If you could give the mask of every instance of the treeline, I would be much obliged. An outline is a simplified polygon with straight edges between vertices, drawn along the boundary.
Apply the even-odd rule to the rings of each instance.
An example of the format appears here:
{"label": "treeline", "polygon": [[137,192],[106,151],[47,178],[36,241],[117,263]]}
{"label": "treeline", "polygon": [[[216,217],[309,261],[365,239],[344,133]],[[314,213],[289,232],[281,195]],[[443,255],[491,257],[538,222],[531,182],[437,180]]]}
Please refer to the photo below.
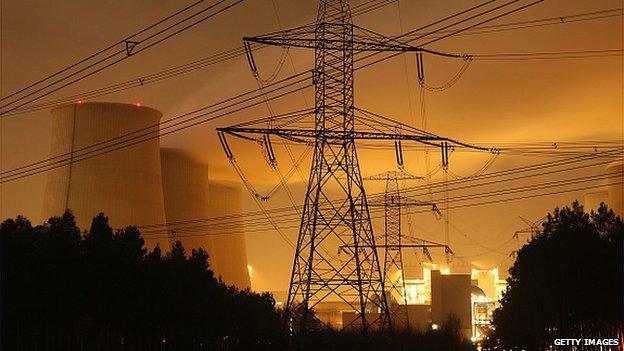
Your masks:
{"label": "treeline", "polygon": [[[574,202],[571,207],[558,208],[548,216],[541,231],[533,236],[531,240],[519,250],[516,261],[510,270],[509,284],[500,309],[495,312],[494,319],[495,330],[489,343],[509,349],[544,350],[569,350],[570,346],[553,346],[555,338],[592,338],[599,339],[612,338],[621,340],[624,331],[623,320],[624,307],[623,303],[624,291],[623,248],[624,222],[603,204],[596,212],[586,213],[578,202]],[[581,346],[577,350],[596,350],[597,346]],[[621,346],[611,347],[621,350]]]}
{"label": "treeline", "polygon": [[280,317],[269,294],[258,294],[228,286],[215,278],[209,267],[209,257],[205,251],[193,249],[189,255],[178,241],[165,255],[157,245],[150,253],[146,251],[142,237],[136,228],[130,227],[114,232],[103,213],[95,217],[89,230],[82,232],[76,225],[73,215],[68,211],[63,216],[51,218],[43,225],[33,226],[24,216],[6,220],[1,224],[2,302],[2,350],[203,350],[226,349],[265,349],[281,342]]}
{"label": "treeline", "polygon": [[474,350],[473,345],[460,337],[458,324],[449,322],[439,330],[420,333],[391,332],[362,334],[355,332],[339,332],[324,330],[297,336],[282,328],[282,313],[274,308],[275,300],[268,294],[259,294],[225,285],[215,277],[209,267],[209,256],[202,250],[192,250],[188,254],[178,241],[169,252],[163,253],[158,246],[148,253],[139,231],[134,226],[113,232],[106,217],[102,214],[95,217],[88,231],[81,231],[76,225],[73,215],[68,211],[63,216],[50,218],[45,224],[34,226],[24,217],[5,220],[0,226],[2,284],[2,350],[73,350],[98,351],[121,350],[319,350],[425,350],[429,351]]}

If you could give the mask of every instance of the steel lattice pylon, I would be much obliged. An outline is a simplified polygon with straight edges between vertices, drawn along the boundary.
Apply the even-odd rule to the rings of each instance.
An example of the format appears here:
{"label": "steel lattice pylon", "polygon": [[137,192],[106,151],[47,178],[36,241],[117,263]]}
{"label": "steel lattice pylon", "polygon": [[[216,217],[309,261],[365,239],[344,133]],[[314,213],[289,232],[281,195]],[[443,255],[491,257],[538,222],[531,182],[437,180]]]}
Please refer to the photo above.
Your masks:
{"label": "steel lattice pylon", "polygon": [[[355,107],[354,102],[354,51],[369,51],[422,52],[445,55],[403,43],[357,26],[352,23],[348,0],[320,0],[316,24],[244,39],[251,68],[256,71],[250,43],[288,47],[310,48],[315,50],[315,66],[312,72],[315,91],[315,106],[313,110],[303,111],[246,122],[234,126],[216,129],[226,154],[234,166],[238,169],[226,140],[226,134],[253,140],[263,145],[271,163],[276,163],[269,136],[276,136],[290,141],[313,144],[314,152],[297,242],[285,315],[286,325],[295,333],[305,332],[318,324],[311,311],[323,300],[343,301],[356,313],[355,318],[342,327],[354,326],[364,331],[373,329],[382,330],[389,326],[390,320],[383,284],[383,279],[354,140],[394,140],[400,147],[400,140],[410,140],[441,147],[444,156],[448,153],[449,145],[472,146],[432,134]],[[340,249],[343,260],[337,261],[331,258],[328,253]]]}
{"label": "steel lattice pylon", "polygon": [[383,199],[371,200],[369,206],[384,207],[384,245],[381,245],[384,249],[383,272],[384,289],[387,295],[394,298],[399,297],[403,306],[393,306],[389,303],[389,311],[399,328],[409,328],[409,320],[407,308],[407,293],[405,289],[405,276],[403,262],[403,249],[408,247],[413,248],[422,248],[428,256],[428,248],[443,248],[449,250],[446,246],[438,243],[422,241],[418,244],[403,244],[403,239],[401,225],[402,207],[431,206],[433,211],[439,214],[437,206],[431,202],[417,200],[400,195],[399,180],[414,180],[423,178],[401,171],[390,171],[364,178],[368,180],[385,180],[385,190]]}
{"label": "steel lattice pylon", "polygon": [[[389,320],[378,256],[374,246],[374,238],[355,146],[354,138],[344,138],[339,144],[321,136],[315,144],[315,149],[296,249],[286,310],[287,315],[300,319],[294,321],[294,328],[302,331],[308,328],[309,310],[324,299],[340,299],[358,312],[361,319],[361,328],[365,330],[376,324],[382,329]],[[353,64],[353,30],[348,2],[344,0],[321,1],[315,31],[315,41],[319,42],[315,50],[315,124],[318,130],[354,131]],[[332,262],[314,247],[326,241],[355,245],[345,262]],[[330,201],[331,196],[326,189],[342,189],[338,203]],[[375,317],[369,318],[369,312],[379,312]]]}

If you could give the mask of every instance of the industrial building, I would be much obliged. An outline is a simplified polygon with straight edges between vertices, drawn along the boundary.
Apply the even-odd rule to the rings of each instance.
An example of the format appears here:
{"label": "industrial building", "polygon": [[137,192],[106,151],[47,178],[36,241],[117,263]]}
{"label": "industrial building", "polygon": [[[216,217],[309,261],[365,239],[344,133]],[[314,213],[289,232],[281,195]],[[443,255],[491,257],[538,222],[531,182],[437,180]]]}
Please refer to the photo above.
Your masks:
{"label": "industrial building", "polygon": [[[209,229],[208,234],[212,236],[214,262],[216,266],[215,273],[223,278],[226,283],[235,285],[240,288],[250,288],[250,283],[245,240],[243,221],[239,220],[237,225],[228,227],[227,229]],[[231,218],[241,217],[242,209],[242,189],[240,184],[234,182],[210,180],[208,191],[209,195],[210,217],[218,217],[227,216]]]}
{"label": "industrial building", "polygon": [[[170,234],[175,235],[175,239],[181,241],[185,248],[204,248],[208,253],[212,253],[214,245],[211,235],[184,235],[183,227],[178,228],[173,224],[207,217],[210,212],[208,188],[209,178],[208,165],[197,162],[181,149],[161,148],[160,152],[165,214]],[[215,267],[213,255],[210,255],[210,265]],[[179,236],[177,231],[181,231]]]}
{"label": "industrial building", "polygon": [[471,279],[470,275],[464,274],[443,274],[437,270],[431,271],[431,313],[432,323],[436,325],[443,325],[452,317],[457,318],[460,330],[463,335],[468,338],[472,337],[471,312]]}
{"label": "industrial building", "polygon": [[188,226],[185,222],[208,217],[217,217],[225,215],[238,215],[242,210],[241,190],[234,184],[228,184],[209,180],[209,169],[208,164],[200,162],[181,149],[161,148],[162,178],[166,219],[170,232],[175,235],[175,239],[181,241],[185,248],[202,248],[208,252],[211,269],[228,284],[233,284],[240,288],[251,288],[248,273],[243,223],[236,227],[228,228],[226,232],[222,230],[216,231],[207,226],[193,226],[192,233],[186,236],[184,230]]}
{"label": "industrial building", "polygon": [[[210,181],[208,175],[208,165],[194,159],[181,150],[161,149],[158,137],[135,145],[91,158],[77,157],[66,167],[59,167],[48,172],[41,220],[62,214],[67,209],[72,209],[79,228],[88,229],[94,216],[101,212],[108,216],[112,228],[122,228],[129,225],[139,226],[167,224],[169,238],[152,239],[150,235],[145,235],[146,247],[151,250],[157,243],[163,248],[168,248],[173,237],[182,242],[188,253],[193,248],[203,248],[208,252],[211,269],[226,283],[241,288],[250,288],[243,223],[217,231],[207,226],[198,232],[194,227],[192,235],[185,235],[187,228],[175,224],[192,219],[225,216],[238,216],[242,211],[242,191],[238,183]],[[130,104],[94,102],[86,102],[67,105],[52,110],[52,128],[50,156],[71,155],[88,146],[139,130],[159,132],[156,127],[162,115],[159,111],[147,107]]]}
{"label": "industrial building", "polygon": [[[136,145],[131,148],[125,148],[96,157],[82,160],[82,156],[72,159],[68,166],[54,169],[48,172],[41,219],[46,221],[49,217],[61,215],[66,209],[72,209],[78,226],[83,229],[88,229],[94,216],[101,212],[108,216],[112,227],[119,228],[131,225],[145,225],[165,222],[164,204],[161,177],[159,142],[157,138]],[[141,129],[156,125],[159,121],[162,115],[159,111],[146,107],[127,104],[94,102],[65,105],[52,110],[52,119],[50,157],[67,154],[71,157],[77,151],[94,144]],[[155,246],[156,240],[146,239],[147,248]]]}
{"label": "industrial building", "polygon": [[[484,337],[491,329],[491,323],[494,310],[498,306],[507,285],[506,280],[500,279],[498,269],[483,270],[474,268],[468,268],[468,273],[464,273],[466,267],[456,266],[459,271],[451,273],[452,269],[448,267],[440,267],[434,264],[429,264],[422,269],[422,275],[417,279],[406,279],[405,284],[405,289],[407,305],[390,304],[391,312],[394,308],[398,313],[390,313],[392,327],[399,330],[408,328],[420,332],[442,328],[451,316],[458,319],[461,333],[466,338],[476,342]],[[345,302],[335,301],[324,301],[314,306],[315,316],[325,324],[340,331],[344,327],[355,330],[362,325],[358,313]],[[287,296],[285,291],[273,292],[278,306],[282,307]],[[379,312],[370,310],[368,316],[369,320],[373,320],[379,316]]]}

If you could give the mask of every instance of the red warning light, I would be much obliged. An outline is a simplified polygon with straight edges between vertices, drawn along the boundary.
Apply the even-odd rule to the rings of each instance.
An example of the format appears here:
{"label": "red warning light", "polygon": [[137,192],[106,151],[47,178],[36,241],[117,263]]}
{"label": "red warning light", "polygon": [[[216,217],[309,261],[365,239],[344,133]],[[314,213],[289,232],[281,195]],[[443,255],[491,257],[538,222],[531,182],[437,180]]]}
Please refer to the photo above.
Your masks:
{"label": "red warning light", "polygon": [[79,100],[78,99],[77,104],[83,104],[84,102],[84,100]]}
{"label": "red warning light", "polygon": [[142,106],[141,105],[141,103],[139,102],[135,102],[134,105],[138,107]]}

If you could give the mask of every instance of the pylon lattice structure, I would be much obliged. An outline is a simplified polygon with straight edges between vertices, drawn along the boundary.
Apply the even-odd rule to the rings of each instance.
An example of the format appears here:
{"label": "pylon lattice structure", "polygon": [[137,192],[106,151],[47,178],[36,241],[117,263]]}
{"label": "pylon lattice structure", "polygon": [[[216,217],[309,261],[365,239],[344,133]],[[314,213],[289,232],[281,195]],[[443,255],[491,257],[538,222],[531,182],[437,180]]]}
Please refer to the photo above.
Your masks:
{"label": "pylon lattice structure", "polygon": [[[377,245],[384,249],[383,272],[384,289],[388,298],[389,311],[396,328],[409,328],[409,315],[407,309],[407,292],[405,288],[405,274],[403,262],[403,248],[422,248],[426,256],[431,259],[428,248],[445,248],[446,252],[450,250],[446,245],[438,243],[417,239],[421,243],[413,244],[404,244],[403,239],[401,225],[402,208],[409,207],[415,207],[430,206],[437,215],[441,213],[434,202],[422,201],[400,195],[399,180],[416,180],[424,178],[401,171],[390,171],[367,177],[366,180],[385,180],[385,188],[384,197],[380,199],[372,199],[369,203],[369,207],[378,206],[384,208],[384,246]],[[398,298],[399,306],[395,306],[390,302]]]}
{"label": "pylon lattice structure", "polygon": [[[383,284],[383,280],[355,143],[357,139],[374,140],[392,140],[399,146],[401,140],[410,140],[440,147],[446,153],[450,145],[472,146],[426,132],[354,106],[354,51],[431,52],[422,48],[411,46],[354,25],[351,18],[348,0],[320,0],[316,24],[245,39],[247,49],[250,43],[288,47],[312,48],[315,52],[315,65],[312,76],[315,90],[315,107],[311,109],[255,120],[217,129],[225,153],[235,166],[234,158],[227,141],[226,134],[260,142],[266,155],[274,155],[270,137],[280,137],[292,142],[311,144],[314,150],[294,259],[288,298],[285,308],[285,320],[292,333],[304,333],[319,325],[311,312],[322,301],[343,301],[355,312],[357,317],[342,328],[358,328],[363,331],[389,328],[390,320]],[[327,253],[337,250],[343,247],[340,263],[331,259]],[[251,67],[255,70],[252,53],[249,49],[248,54]]]}

